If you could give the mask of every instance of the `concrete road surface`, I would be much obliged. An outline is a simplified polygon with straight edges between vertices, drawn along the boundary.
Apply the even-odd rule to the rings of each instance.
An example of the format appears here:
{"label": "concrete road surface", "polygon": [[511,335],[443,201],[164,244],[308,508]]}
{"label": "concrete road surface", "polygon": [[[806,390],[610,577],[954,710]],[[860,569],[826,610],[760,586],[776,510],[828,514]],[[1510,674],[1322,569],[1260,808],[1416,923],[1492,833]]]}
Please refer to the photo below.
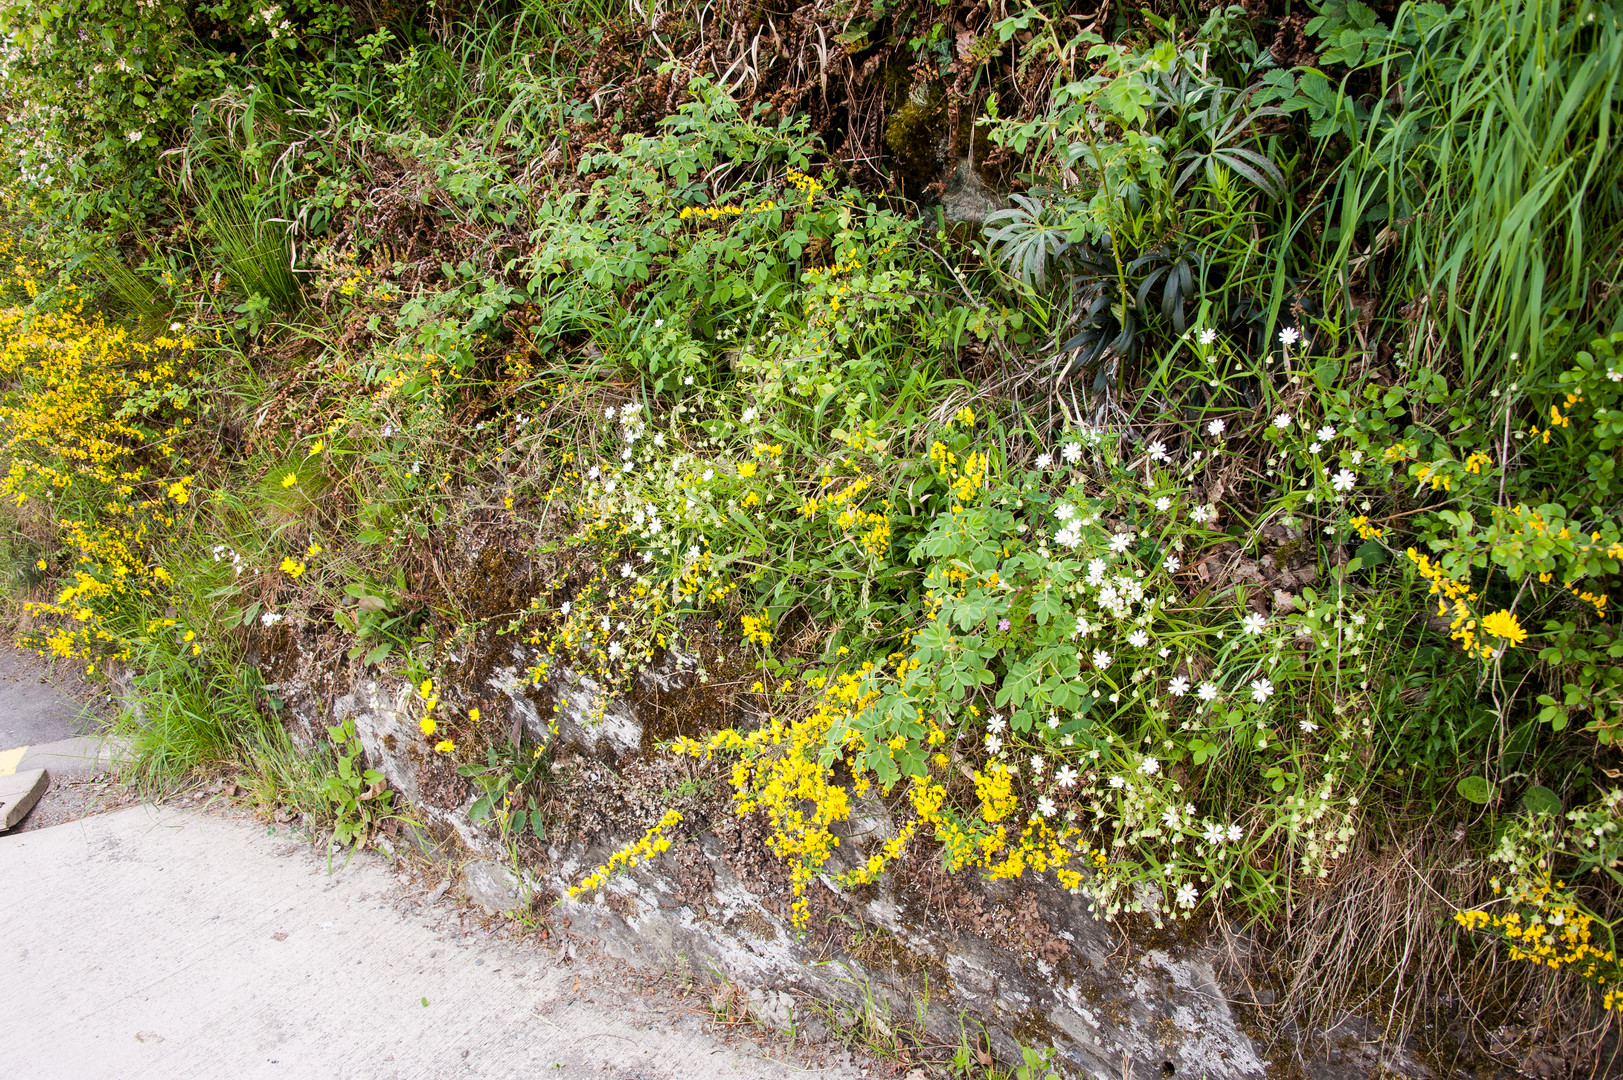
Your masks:
{"label": "concrete road surface", "polygon": [[463,930],[450,906],[414,900],[384,860],[362,855],[332,874],[306,843],[232,814],[138,806],[0,839],[0,1073],[23,1080],[112,1080],[279,1077],[287,1080],[480,1077],[743,1078],[858,1077],[861,1070],[843,1065],[808,1069],[800,1057],[736,1037],[728,1042],[668,996],[586,956],[565,962],[554,949]]}

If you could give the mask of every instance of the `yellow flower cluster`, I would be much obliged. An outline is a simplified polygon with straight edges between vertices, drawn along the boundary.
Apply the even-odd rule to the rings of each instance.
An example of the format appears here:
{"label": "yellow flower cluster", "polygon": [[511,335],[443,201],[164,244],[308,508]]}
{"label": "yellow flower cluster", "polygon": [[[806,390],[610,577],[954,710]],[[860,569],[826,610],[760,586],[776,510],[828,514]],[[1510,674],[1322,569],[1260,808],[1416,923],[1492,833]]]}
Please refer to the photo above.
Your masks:
{"label": "yellow flower cluster", "polygon": [[191,477],[170,475],[184,465],[173,444],[190,424],[191,394],[180,362],[196,343],[184,334],[148,342],[133,340],[125,328],[108,326],[98,317],[85,318],[77,308],[60,311],[13,308],[0,313],[0,374],[14,389],[0,405],[0,451],[10,462],[0,481],[0,495],[20,508],[34,498],[49,503],[59,515],[68,505],[90,510],[53,521],[74,553],[71,580],[51,602],[27,604],[29,613],[46,616],[46,626],[29,636],[28,644],[59,657],[120,656],[125,648],[121,635],[111,628],[126,603],[144,600],[169,583],[165,569],[147,562],[150,550],[175,527],[175,508],[189,502]]}
{"label": "yellow flower cluster", "polygon": [[811,205],[814,201],[816,194],[823,190],[823,185],[813,177],[792,169],[787,171],[786,179],[794,188],[804,196],[807,205]]}
{"label": "yellow flower cluster", "polygon": [[1455,913],[1454,920],[1468,931],[1489,933],[1508,944],[1511,958],[1554,969],[1569,969],[1582,979],[1604,990],[1603,1009],[1623,1011],[1623,972],[1613,951],[1594,941],[1594,918],[1561,892],[1565,884],[1557,882],[1553,888],[1547,878],[1515,892],[1510,898],[1516,907],[1503,915],[1481,910],[1463,910]]}
{"label": "yellow flower cluster", "polygon": [[745,615],[741,617],[744,632],[743,643],[756,643],[764,647],[770,645],[773,639],[770,629],[772,621],[768,613],[763,612],[759,615]]}
{"label": "yellow flower cluster", "polygon": [[[1464,651],[1486,658],[1493,656],[1493,648],[1477,643],[1477,622],[1467,603],[1478,599],[1478,595],[1448,575],[1441,565],[1433,562],[1429,556],[1419,553],[1412,547],[1406,551],[1407,558],[1414,563],[1419,574],[1430,583],[1429,593],[1438,597],[1438,616],[1449,615],[1451,604],[1454,615],[1451,625],[1451,638],[1460,642]],[[1501,620],[1495,624],[1505,628]],[[1514,624],[1514,616],[1509,617]]]}
{"label": "yellow flower cluster", "polygon": [[668,850],[673,842],[663,833],[682,821],[684,815],[673,809],[665,812],[660,821],[646,832],[638,841],[613,853],[606,863],[600,866],[578,884],[567,891],[571,899],[577,899],[581,896],[600,887],[613,877]]}

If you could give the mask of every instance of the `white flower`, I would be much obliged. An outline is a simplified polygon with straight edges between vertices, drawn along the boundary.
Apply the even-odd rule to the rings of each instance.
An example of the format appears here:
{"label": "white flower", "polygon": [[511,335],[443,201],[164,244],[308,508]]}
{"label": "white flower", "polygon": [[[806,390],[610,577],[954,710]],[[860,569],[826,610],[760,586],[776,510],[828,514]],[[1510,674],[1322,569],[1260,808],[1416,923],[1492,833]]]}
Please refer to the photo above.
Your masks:
{"label": "white flower", "polygon": [[1043,796],[1038,799],[1037,806],[1039,813],[1046,817],[1052,817],[1058,809],[1051,799],[1046,796]]}
{"label": "white flower", "polygon": [[1333,426],[1325,425],[1319,428],[1315,433],[1315,437],[1321,442],[1327,442],[1334,438],[1337,432]]}
{"label": "white flower", "polygon": [[1237,825],[1229,825],[1226,831],[1226,837],[1229,843],[1234,843],[1240,841],[1244,835],[1244,831]]}
{"label": "white flower", "polygon": [[1000,732],[1006,727],[1006,722],[1003,717],[999,714],[994,713],[988,720],[988,729],[994,732]]}
{"label": "white flower", "polygon": [[741,415],[742,421],[747,424],[754,422],[758,414],[756,408],[752,406],[745,409]]}
{"label": "white flower", "polygon": [[1623,371],[1617,370],[1609,370],[1607,373],[1608,378],[1612,381],[1617,382],[1623,381]]}
{"label": "white flower", "polygon": [[624,656],[625,650],[619,641],[609,643],[607,653],[610,659],[615,660],[619,659]]}
{"label": "white flower", "polygon": [[131,130],[126,132],[126,138],[132,143],[138,143],[144,136],[144,132],[139,130]]}
{"label": "white flower", "polygon": [[1160,658],[1165,659],[1171,654],[1171,646],[1163,646],[1157,650],[1157,654]]}
{"label": "white flower", "polygon": [[1118,554],[1125,552],[1132,542],[1133,536],[1132,532],[1125,532],[1114,535],[1109,544],[1110,549],[1114,552]]}
{"label": "white flower", "polygon": [[1175,555],[1169,555],[1163,561],[1163,567],[1169,573],[1176,573],[1181,567],[1181,560]]}
{"label": "white flower", "polygon": [[715,474],[713,469],[707,467],[701,475],[701,480],[707,482],[713,479]]}
{"label": "white flower", "polygon": [[1355,613],[1352,618],[1352,622],[1357,626],[1363,626],[1367,621],[1367,617],[1360,613]]}
{"label": "white flower", "polygon": [[1274,417],[1272,423],[1278,429],[1282,430],[1290,426],[1292,418],[1288,412],[1281,412]]}
{"label": "white flower", "polygon": [[1351,490],[1356,484],[1356,476],[1351,470],[1344,468],[1336,473],[1332,480],[1332,485],[1336,491],[1343,492]]}
{"label": "white flower", "polygon": [[1081,540],[1080,523],[1074,521],[1056,533],[1054,538],[1057,543],[1068,548],[1074,548],[1078,546]]}
{"label": "white flower", "polygon": [[1193,908],[1198,900],[1198,892],[1193,884],[1186,882],[1179,887],[1176,896],[1177,903],[1184,908]]}
{"label": "white flower", "polygon": [[1030,768],[1034,774],[1040,774],[1045,766],[1044,759],[1038,755],[1032,755],[1030,759]]}
{"label": "white flower", "polygon": [[266,611],[260,617],[260,621],[263,626],[268,628],[274,626],[283,621],[284,617],[281,613]]}
{"label": "white flower", "polygon": [[1149,638],[1146,632],[1142,630],[1135,630],[1129,635],[1128,640],[1133,647],[1142,648],[1148,644]]}
{"label": "white flower", "polygon": [[654,327],[657,329],[662,327],[664,323],[663,318],[659,318],[655,320]]}
{"label": "white flower", "polygon": [[1147,451],[1149,457],[1152,461],[1165,462],[1170,460],[1164,443],[1160,441],[1156,441],[1149,444]]}
{"label": "white flower", "polygon": [[1211,702],[1217,697],[1219,692],[1217,687],[1212,683],[1207,681],[1201,683],[1197,690],[1197,695],[1203,702]]}
{"label": "white flower", "polygon": [[1071,520],[1075,515],[1075,509],[1067,503],[1061,503],[1056,507],[1054,512],[1056,519],[1063,523]]}
{"label": "white flower", "polygon": [[1312,454],[1318,454],[1321,448],[1321,444],[1314,440],[1307,448],[1308,452]]}
{"label": "white flower", "polygon": [[1176,697],[1181,697],[1186,694],[1190,686],[1189,680],[1185,677],[1180,675],[1173,678],[1168,685],[1168,693]]}
{"label": "white flower", "polygon": [[1264,704],[1275,690],[1272,684],[1267,678],[1260,678],[1250,682],[1251,695],[1254,702],[1258,704]]}
{"label": "white flower", "polygon": [[1077,443],[1073,441],[1065,444],[1061,450],[1061,454],[1065,462],[1069,464],[1074,464],[1079,460],[1082,454],[1082,447]]}
{"label": "white flower", "polygon": [[1116,789],[1122,788],[1125,783],[1124,778],[1119,775],[1111,775],[1108,780],[1109,786]]}
{"label": "white flower", "polygon": [[611,406],[605,407],[605,417],[609,419],[614,419],[616,415],[616,410]]}
{"label": "white flower", "polygon": [[1304,719],[1298,723],[1302,731],[1310,734],[1318,730],[1318,725],[1308,720]]}
{"label": "white flower", "polygon": [[1155,509],[1160,512],[1164,512],[1170,509],[1171,503],[1171,498],[1166,496],[1161,496],[1156,499],[1154,503]]}
{"label": "white flower", "polygon": [[1078,774],[1075,769],[1067,765],[1062,767],[1055,772],[1055,779],[1060,787],[1067,788],[1074,786],[1078,778]]}
{"label": "white flower", "polygon": [[1204,827],[1202,836],[1206,843],[1214,846],[1222,844],[1224,832],[1223,827],[1218,823],[1209,820]]}
{"label": "white flower", "polygon": [[1102,650],[1095,650],[1092,655],[1092,661],[1095,668],[1101,671],[1107,670],[1111,665],[1113,658],[1109,653]]}
{"label": "white flower", "polygon": [[1000,750],[1002,746],[1002,741],[1000,737],[996,735],[988,734],[985,738],[985,745],[987,752],[996,755]]}
{"label": "white flower", "polygon": [[683,385],[692,385],[694,381],[694,377],[691,375],[687,375],[683,381]]}
{"label": "white flower", "polygon": [[1175,806],[1171,806],[1164,810],[1162,816],[1162,821],[1169,829],[1176,830],[1180,828],[1180,820],[1179,809]]}
{"label": "white flower", "polygon": [[1094,628],[1090,621],[1083,615],[1077,615],[1073,633],[1075,636],[1085,637],[1092,633]]}
{"label": "white flower", "polygon": [[1215,341],[1217,334],[1216,329],[1209,328],[1202,330],[1199,339],[1202,344],[1207,345],[1211,344]]}
{"label": "white flower", "polygon": [[1243,630],[1247,635],[1261,635],[1267,620],[1259,613],[1251,612],[1242,621]]}
{"label": "white flower", "polygon": [[1207,426],[1208,434],[1214,437],[1221,437],[1225,430],[1226,425],[1223,419],[1219,418],[1211,421]]}
{"label": "white flower", "polygon": [[636,572],[633,563],[627,562],[622,564],[620,570],[622,578],[629,578]]}
{"label": "white flower", "polygon": [[184,324],[180,322],[172,322],[169,328],[171,332],[178,332],[184,329]]}
{"label": "white flower", "polygon": [[1146,776],[1152,776],[1160,771],[1160,763],[1155,757],[1151,756],[1143,759],[1139,767],[1139,771]]}
{"label": "white flower", "polygon": [[566,616],[569,614],[572,606],[571,602],[565,601],[560,607],[560,613]]}
{"label": "white flower", "polygon": [[1207,504],[1203,504],[1195,507],[1190,510],[1190,516],[1191,520],[1198,524],[1204,524],[1211,520],[1214,516],[1212,508]]}
{"label": "white flower", "polygon": [[1036,457],[1036,465],[1039,470],[1045,471],[1051,468],[1054,459],[1050,453],[1045,452]]}
{"label": "white flower", "polygon": [[1301,337],[1300,331],[1294,327],[1286,327],[1281,330],[1279,334],[1279,339],[1282,345],[1289,347],[1295,344]]}

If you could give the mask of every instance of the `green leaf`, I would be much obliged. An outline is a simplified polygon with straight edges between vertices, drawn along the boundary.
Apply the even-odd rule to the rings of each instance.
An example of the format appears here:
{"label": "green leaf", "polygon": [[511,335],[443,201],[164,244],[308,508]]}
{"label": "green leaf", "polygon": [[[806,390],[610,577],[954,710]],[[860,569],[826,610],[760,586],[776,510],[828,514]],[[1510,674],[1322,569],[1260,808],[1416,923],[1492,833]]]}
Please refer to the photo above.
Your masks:
{"label": "green leaf", "polygon": [[1521,802],[1523,809],[1535,816],[1557,816],[1563,812],[1563,802],[1554,791],[1541,785],[1532,785],[1523,792]]}
{"label": "green leaf", "polygon": [[1484,777],[1474,775],[1460,779],[1456,788],[1459,795],[1471,802],[1480,805],[1486,805],[1493,800],[1495,793],[1494,787]]}

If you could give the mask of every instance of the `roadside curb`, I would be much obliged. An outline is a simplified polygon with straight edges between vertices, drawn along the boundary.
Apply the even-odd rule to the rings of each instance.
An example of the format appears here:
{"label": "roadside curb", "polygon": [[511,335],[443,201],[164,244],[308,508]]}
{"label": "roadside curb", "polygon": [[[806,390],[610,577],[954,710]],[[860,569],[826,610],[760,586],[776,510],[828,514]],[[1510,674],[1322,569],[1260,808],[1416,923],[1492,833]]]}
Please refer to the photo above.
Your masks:
{"label": "roadside curb", "polygon": [[79,780],[91,778],[107,772],[126,755],[127,741],[107,736],[82,736],[49,743],[12,748],[0,752],[0,833],[4,833],[20,823],[48,789],[52,780]]}

